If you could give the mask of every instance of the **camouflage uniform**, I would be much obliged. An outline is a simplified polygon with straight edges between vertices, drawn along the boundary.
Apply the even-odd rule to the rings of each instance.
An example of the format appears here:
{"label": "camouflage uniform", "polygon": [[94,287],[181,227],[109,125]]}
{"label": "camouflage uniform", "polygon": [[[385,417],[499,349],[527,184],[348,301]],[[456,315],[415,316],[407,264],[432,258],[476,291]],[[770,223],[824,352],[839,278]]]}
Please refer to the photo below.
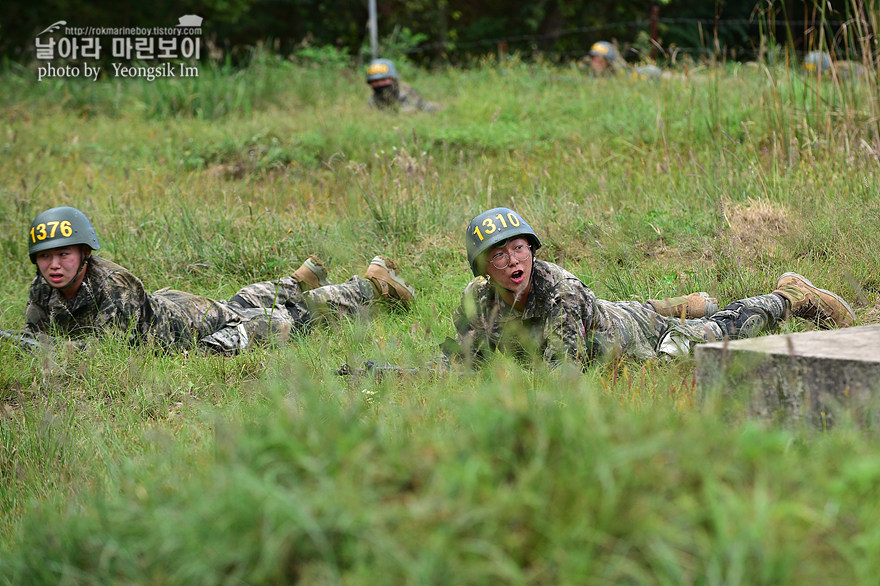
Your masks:
{"label": "camouflage uniform", "polygon": [[418,91],[408,84],[403,82],[395,81],[384,92],[373,92],[367,104],[372,108],[380,109],[397,110],[401,112],[408,113],[419,111],[436,112],[440,110],[439,104],[427,101],[422,97]]}
{"label": "camouflage uniform", "polygon": [[662,79],[668,79],[673,76],[667,71],[662,70],[658,67],[652,64],[631,65],[614,63],[610,65],[601,73],[591,72],[594,77],[609,78],[619,77],[637,80],[659,81]]}
{"label": "camouflage uniform", "polygon": [[443,345],[447,355],[455,354],[466,359],[483,360],[489,350],[509,351],[519,358],[539,352],[547,362],[557,362],[565,357],[586,363],[595,358],[608,359],[619,355],[640,360],[686,354],[696,344],[707,340],[707,329],[715,339],[727,335],[733,338],[748,337],[775,326],[785,315],[786,306],[781,297],[771,294],[754,297],[736,302],[709,318],[686,320],[661,316],[650,305],[631,301],[612,302],[600,299],[573,274],[552,263],[535,260],[532,284],[526,307],[521,311],[505,304],[486,277],[477,277],[466,287],[460,307],[454,313],[456,339]]}
{"label": "camouflage uniform", "polygon": [[199,345],[224,354],[234,354],[255,341],[264,340],[274,335],[284,339],[291,330],[305,331],[316,318],[327,312],[352,315],[362,310],[376,298],[372,283],[357,275],[344,284],[327,286],[303,292],[292,276],[250,285],[240,290],[227,302],[165,288],[150,294],[145,293],[142,282],[126,269],[100,257],[91,256],[83,283],[75,296],[67,300],[39,274],[32,282],[26,312],[26,334],[44,333],[79,338],[111,331],[124,333],[131,342],[154,341],[167,348],[185,349]]}

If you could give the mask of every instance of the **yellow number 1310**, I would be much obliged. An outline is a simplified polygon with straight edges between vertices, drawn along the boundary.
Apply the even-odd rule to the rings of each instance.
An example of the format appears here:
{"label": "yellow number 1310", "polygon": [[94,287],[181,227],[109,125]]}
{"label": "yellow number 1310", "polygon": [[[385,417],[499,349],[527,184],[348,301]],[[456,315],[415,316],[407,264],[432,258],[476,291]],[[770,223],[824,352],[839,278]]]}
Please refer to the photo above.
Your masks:
{"label": "yellow number 1310", "polygon": [[[520,225],[520,219],[514,214],[509,212],[506,216],[506,222],[504,216],[500,213],[495,216],[501,224],[502,229],[508,228],[508,221],[510,226],[517,227]],[[485,234],[488,235],[494,233],[499,229],[493,218],[487,218],[483,220],[482,224],[485,228]],[[482,233],[479,226],[475,226],[473,234],[478,237],[480,241],[484,240],[483,231]]]}

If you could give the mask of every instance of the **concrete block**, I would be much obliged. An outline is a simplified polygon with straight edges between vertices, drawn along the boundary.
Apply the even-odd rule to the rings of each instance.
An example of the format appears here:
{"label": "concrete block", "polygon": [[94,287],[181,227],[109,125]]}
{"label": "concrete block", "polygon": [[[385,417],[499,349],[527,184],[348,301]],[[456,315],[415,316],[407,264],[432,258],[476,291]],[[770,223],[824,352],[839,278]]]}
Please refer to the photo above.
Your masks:
{"label": "concrete block", "polygon": [[702,344],[695,347],[697,390],[704,401],[713,397],[721,400],[725,413],[735,416],[739,414],[794,423],[801,422],[824,428],[843,418],[851,419],[861,426],[880,427],[880,324],[833,330],[766,336],[734,341]]}

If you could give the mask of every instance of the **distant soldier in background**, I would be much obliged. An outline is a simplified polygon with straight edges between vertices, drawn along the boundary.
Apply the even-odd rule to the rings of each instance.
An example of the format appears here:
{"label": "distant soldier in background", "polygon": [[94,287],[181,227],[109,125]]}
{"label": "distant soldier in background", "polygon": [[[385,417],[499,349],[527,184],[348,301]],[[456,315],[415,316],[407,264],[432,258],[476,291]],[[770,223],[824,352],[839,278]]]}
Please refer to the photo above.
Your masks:
{"label": "distant soldier in background", "polygon": [[804,71],[812,75],[835,75],[842,79],[846,79],[862,77],[866,74],[866,69],[864,65],[856,61],[832,61],[831,57],[828,53],[821,51],[811,51],[805,55],[803,63]]}
{"label": "distant soldier in background", "polygon": [[405,305],[414,298],[414,292],[396,272],[396,266],[389,260],[378,256],[372,259],[364,277],[354,276],[344,284],[328,285],[326,268],[312,255],[290,276],[250,285],[240,290],[227,302],[166,288],[147,295],[141,281],[125,268],[91,253],[100,248],[96,233],[86,215],[73,207],[58,207],[43,212],[34,219],[28,235],[30,260],[37,266],[37,274],[31,285],[26,310],[25,336],[41,334],[81,338],[114,332],[125,335],[131,343],[154,342],[168,349],[204,348],[221,354],[232,355],[261,340],[274,339],[286,340],[291,331],[306,331],[314,321],[327,314],[356,315],[381,298]]}
{"label": "distant soldier in background", "polygon": [[589,53],[589,62],[592,73],[599,78],[621,74],[626,74],[635,79],[642,79],[654,81],[660,80],[663,74],[660,68],[652,64],[643,64],[630,68],[621,57],[619,52],[611,43],[604,41],[598,41],[591,46]]}
{"label": "distant soldier in background", "polygon": [[468,260],[475,279],[465,288],[459,308],[454,312],[455,338],[447,338],[442,347],[446,356],[452,360],[479,361],[495,350],[509,351],[518,357],[537,355],[551,363],[567,359],[585,364],[594,359],[607,359],[619,356],[634,359],[666,358],[687,355],[696,343],[751,337],[772,329],[783,320],[796,316],[811,320],[823,327],[842,327],[852,325],[855,317],[849,305],[834,293],[816,287],[801,275],[787,272],[781,276],[773,292],[737,301],[716,312],[703,292],[669,300],[629,301],[607,301],[599,298],[575,275],[552,263],[535,259],[535,252],[542,246],[538,236],[519,214],[509,208],[495,208],[479,214],[468,225],[465,236]]}
{"label": "distant soldier in background", "polygon": [[611,43],[604,41],[598,41],[592,45],[589,51],[589,62],[592,73],[597,77],[613,75],[619,72],[622,66],[623,62],[617,49]]}
{"label": "distant soldier in background", "polygon": [[805,57],[803,63],[804,70],[809,73],[823,73],[830,72],[832,65],[830,54],[820,51],[810,51]]}
{"label": "distant soldier in background", "polygon": [[399,80],[399,75],[393,63],[387,59],[375,59],[366,68],[366,81],[373,91],[368,103],[371,108],[404,112],[424,111],[433,113],[443,109],[438,103],[426,101],[413,87]]}

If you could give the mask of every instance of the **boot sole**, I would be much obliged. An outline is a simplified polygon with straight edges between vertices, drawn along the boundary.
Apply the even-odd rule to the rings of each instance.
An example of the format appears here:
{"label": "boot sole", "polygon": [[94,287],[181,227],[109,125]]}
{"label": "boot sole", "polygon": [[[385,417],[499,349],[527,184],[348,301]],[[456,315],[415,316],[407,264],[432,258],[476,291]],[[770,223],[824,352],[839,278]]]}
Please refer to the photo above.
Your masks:
{"label": "boot sole", "polygon": [[850,317],[853,322],[855,321],[856,317],[854,312],[848,303],[838,295],[832,292],[815,286],[806,277],[794,272],[786,272],[778,279],[777,284],[787,277],[792,277],[800,280],[805,283],[808,287],[832,297],[844,306]]}

